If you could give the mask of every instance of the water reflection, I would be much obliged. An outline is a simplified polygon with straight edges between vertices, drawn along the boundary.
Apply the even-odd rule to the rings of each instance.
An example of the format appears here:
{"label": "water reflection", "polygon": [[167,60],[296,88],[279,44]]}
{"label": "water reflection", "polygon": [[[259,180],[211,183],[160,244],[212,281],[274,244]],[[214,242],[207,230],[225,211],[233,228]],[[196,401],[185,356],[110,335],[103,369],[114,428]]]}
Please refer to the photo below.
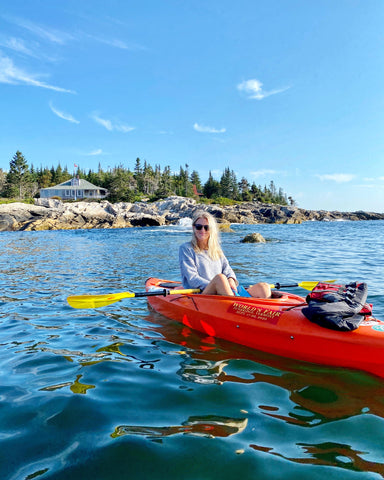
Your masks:
{"label": "water reflection", "polygon": [[222,384],[221,376],[222,376],[224,367],[228,364],[226,361],[213,362],[205,359],[194,359],[187,356],[188,358],[180,363],[181,368],[176,372],[185,380],[191,382],[203,384]]}
{"label": "water reflection", "polygon": [[384,463],[366,460],[362,457],[367,453],[353,449],[350,445],[329,442],[323,442],[325,443],[313,444],[297,443],[301,456],[295,457],[290,457],[278,452],[273,448],[252,444],[249,446],[254,450],[267,453],[296,463],[323,466],[332,466],[359,472],[368,472],[377,473],[384,477]]}
{"label": "water reflection", "polygon": [[[157,325],[146,332],[148,333],[154,329],[170,342],[174,344],[182,345],[183,349],[177,353],[181,354],[180,368],[177,372],[185,381],[203,384],[223,384],[227,382],[242,384],[255,384],[264,383],[275,386],[289,393],[290,404],[275,403],[258,405],[258,411],[264,415],[283,421],[288,424],[312,427],[350,417],[368,413],[384,418],[384,386],[382,380],[365,373],[339,368],[331,368],[314,365],[256,351],[211,337],[205,337],[201,334],[169,320],[155,312],[151,312],[145,319]],[[245,365],[244,360],[249,360]]]}
{"label": "water reflection", "polygon": [[65,382],[41,388],[40,391],[53,391],[61,389],[67,387],[69,387],[72,392],[76,394],[86,394],[89,389],[94,389],[95,385],[86,384],[82,383],[79,381],[82,377],[84,375],[77,375],[75,381],[73,382]]}
{"label": "water reflection", "polygon": [[147,437],[151,439],[156,438],[161,438],[179,434],[187,435],[202,436],[210,438],[222,437],[226,437],[240,433],[246,428],[248,422],[247,418],[231,418],[212,415],[205,416],[190,416],[188,420],[177,426],[165,426],[167,427],[124,425],[116,427],[115,431],[111,435],[112,439],[126,435],[138,435]]}

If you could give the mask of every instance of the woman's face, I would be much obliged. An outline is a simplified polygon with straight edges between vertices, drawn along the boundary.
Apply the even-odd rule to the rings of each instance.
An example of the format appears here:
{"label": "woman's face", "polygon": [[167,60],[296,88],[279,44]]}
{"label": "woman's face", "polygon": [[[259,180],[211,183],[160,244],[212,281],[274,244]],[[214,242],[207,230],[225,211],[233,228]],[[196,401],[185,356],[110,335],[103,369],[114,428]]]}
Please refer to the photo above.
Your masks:
{"label": "woman's face", "polygon": [[204,243],[204,242],[208,241],[210,234],[209,227],[209,223],[207,219],[203,217],[199,217],[194,224],[194,231],[197,241],[200,242]]}

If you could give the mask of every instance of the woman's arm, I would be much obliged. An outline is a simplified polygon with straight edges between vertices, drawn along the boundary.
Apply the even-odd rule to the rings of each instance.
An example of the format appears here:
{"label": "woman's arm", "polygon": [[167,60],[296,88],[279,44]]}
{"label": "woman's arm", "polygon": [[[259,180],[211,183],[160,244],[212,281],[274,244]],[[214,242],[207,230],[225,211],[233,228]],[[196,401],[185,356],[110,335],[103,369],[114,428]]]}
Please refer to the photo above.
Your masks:
{"label": "woman's arm", "polygon": [[179,254],[179,261],[181,274],[181,278],[184,288],[197,288],[204,289],[208,284],[210,280],[201,276],[198,271],[196,263],[196,257],[192,247],[187,244],[180,245]]}
{"label": "woman's arm", "polygon": [[223,254],[222,261],[222,273],[228,278],[230,285],[232,289],[236,289],[238,282],[235,274],[233,270],[230,266],[228,261],[226,257]]}

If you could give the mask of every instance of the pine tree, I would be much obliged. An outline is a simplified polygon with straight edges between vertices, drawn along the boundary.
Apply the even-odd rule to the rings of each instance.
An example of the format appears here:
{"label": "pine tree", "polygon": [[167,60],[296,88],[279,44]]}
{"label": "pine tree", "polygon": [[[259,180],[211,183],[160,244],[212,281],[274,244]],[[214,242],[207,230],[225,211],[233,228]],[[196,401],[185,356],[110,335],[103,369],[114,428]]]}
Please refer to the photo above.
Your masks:
{"label": "pine tree", "polygon": [[190,181],[192,185],[195,185],[198,192],[201,192],[202,188],[202,186],[199,174],[196,170],[193,170],[190,176]]}
{"label": "pine tree", "polygon": [[134,171],[134,177],[136,181],[137,185],[137,193],[143,192],[144,188],[143,170],[141,166],[141,161],[139,157],[136,158],[136,159]]}
{"label": "pine tree", "polygon": [[214,180],[210,170],[209,175],[209,177],[206,183],[204,184],[203,191],[205,197],[210,198],[217,197],[220,193],[220,184],[218,181]]}
{"label": "pine tree", "polygon": [[10,163],[10,169],[7,175],[6,180],[6,195],[8,198],[17,197],[20,199],[22,199],[31,194],[32,184],[31,177],[28,165],[25,158],[20,151],[17,151]]}

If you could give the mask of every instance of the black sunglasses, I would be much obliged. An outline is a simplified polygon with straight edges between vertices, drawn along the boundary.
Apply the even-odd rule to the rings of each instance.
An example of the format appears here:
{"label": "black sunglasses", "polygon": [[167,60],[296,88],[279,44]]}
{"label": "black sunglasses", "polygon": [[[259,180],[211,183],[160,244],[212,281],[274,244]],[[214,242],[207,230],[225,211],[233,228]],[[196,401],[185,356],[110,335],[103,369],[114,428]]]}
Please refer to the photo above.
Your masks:
{"label": "black sunglasses", "polygon": [[200,231],[203,227],[205,231],[208,231],[209,229],[209,225],[206,225],[196,224],[193,226],[197,229],[196,230]]}

